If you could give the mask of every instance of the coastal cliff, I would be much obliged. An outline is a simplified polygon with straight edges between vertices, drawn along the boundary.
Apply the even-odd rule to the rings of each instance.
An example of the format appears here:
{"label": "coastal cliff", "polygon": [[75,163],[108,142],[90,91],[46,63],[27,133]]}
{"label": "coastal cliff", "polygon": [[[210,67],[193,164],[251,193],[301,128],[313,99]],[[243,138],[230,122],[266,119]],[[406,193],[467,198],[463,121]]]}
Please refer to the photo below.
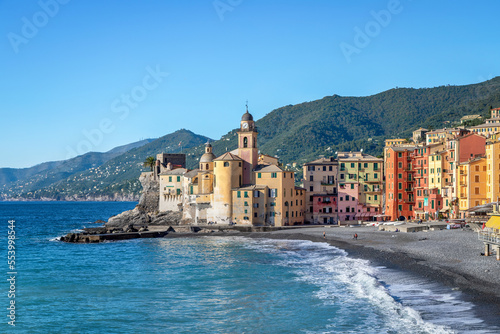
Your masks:
{"label": "coastal cliff", "polygon": [[141,226],[156,225],[179,225],[182,216],[182,212],[159,212],[159,182],[153,176],[153,172],[143,172],[139,178],[141,184],[143,189],[137,206],[132,210],[130,210],[109,218],[105,226],[109,228],[123,227],[132,225],[137,227]]}

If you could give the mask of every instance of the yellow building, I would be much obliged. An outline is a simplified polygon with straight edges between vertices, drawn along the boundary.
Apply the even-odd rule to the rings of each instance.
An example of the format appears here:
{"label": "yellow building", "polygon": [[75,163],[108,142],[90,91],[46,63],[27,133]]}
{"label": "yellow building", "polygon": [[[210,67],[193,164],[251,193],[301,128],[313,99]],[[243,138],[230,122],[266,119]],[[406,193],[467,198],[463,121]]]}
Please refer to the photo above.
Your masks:
{"label": "yellow building", "polygon": [[177,169],[169,170],[165,171],[159,174],[160,194],[159,211],[178,211],[179,209],[178,205],[182,202],[183,188],[183,183],[184,175],[188,170],[184,168],[175,168]]}
{"label": "yellow building", "polygon": [[485,204],[489,201],[486,196],[487,184],[487,165],[485,157],[478,157],[459,164],[458,169],[458,197],[460,214],[461,218],[465,218],[466,210],[475,206]]}
{"label": "yellow building", "polygon": [[497,202],[500,196],[500,141],[495,140],[486,143],[486,152],[487,174],[487,185],[486,196],[489,202]]}
{"label": "yellow building", "polygon": [[183,223],[200,224],[208,223],[280,226],[300,224],[304,224],[305,190],[295,186],[295,176],[293,172],[285,171],[279,167],[277,158],[265,155],[259,154],[257,146],[257,131],[252,116],[248,111],[242,116],[238,133],[238,149],[217,157],[213,154],[211,145],[206,143],[205,152],[200,158],[199,169],[191,171],[184,169],[174,169],[160,174],[160,211],[175,210],[182,211]]}

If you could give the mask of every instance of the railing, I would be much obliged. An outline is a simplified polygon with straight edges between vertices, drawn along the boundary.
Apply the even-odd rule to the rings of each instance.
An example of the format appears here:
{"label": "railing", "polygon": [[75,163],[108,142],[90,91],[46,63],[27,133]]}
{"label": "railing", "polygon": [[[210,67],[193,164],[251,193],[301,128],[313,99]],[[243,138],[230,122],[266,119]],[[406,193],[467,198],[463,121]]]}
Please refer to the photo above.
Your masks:
{"label": "railing", "polygon": [[478,239],[481,241],[490,243],[498,245],[500,245],[500,234],[488,232],[478,232]]}

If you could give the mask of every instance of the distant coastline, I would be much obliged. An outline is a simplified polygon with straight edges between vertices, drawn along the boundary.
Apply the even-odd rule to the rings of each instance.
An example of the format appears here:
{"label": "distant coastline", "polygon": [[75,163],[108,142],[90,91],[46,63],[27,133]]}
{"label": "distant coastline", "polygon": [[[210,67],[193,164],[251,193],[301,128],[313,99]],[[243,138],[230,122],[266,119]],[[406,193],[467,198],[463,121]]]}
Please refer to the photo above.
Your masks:
{"label": "distant coastline", "polygon": [[89,196],[85,198],[75,198],[71,196],[66,197],[61,199],[49,198],[30,199],[24,198],[1,198],[0,202],[138,202],[140,197],[139,195],[135,196],[131,195],[129,196],[100,196],[92,197],[94,196]]}

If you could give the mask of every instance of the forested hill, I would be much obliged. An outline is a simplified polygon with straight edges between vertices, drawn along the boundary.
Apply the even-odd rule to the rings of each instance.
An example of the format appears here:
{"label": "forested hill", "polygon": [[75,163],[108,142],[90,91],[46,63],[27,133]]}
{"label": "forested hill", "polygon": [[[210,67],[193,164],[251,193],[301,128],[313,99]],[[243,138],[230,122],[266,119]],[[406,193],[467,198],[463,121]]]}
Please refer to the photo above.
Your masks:
{"label": "forested hill", "polygon": [[[259,132],[259,147],[262,153],[278,156],[284,164],[295,162],[300,165],[309,160],[316,159],[320,154],[332,155],[337,151],[353,151],[361,149],[368,153],[376,156],[382,154],[383,140],[394,137],[409,138],[414,130],[420,127],[431,129],[447,127],[457,124],[462,116],[470,114],[481,114],[489,117],[489,106],[500,107],[500,76],[482,83],[463,86],[443,86],[432,88],[395,88],[375,95],[364,97],[344,97],[336,95],[325,97],[319,100],[281,107],[255,122]],[[220,155],[227,148],[231,150],[237,146],[235,129],[213,144],[215,153]]]}
{"label": "forested hill", "polygon": [[[298,172],[303,163],[315,159],[320,155],[332,156],[337,151],[354,151],[362,149],[367,153],[377,156],[381,154],[385,139],[394,137],[409,138],[412,132],[420,127],[435,129],[457,125],[462,116],[472,114],[480,114],[488,118],[490,107],[500,107],[500,76],[482,83],[462,86],[443,86],[432,88],[395,88],[375,95],[364,97],[344,97],[336,95],[325,97],[319,100],[281,107],[270,112],[264,117],[255,122],[259,133],[258,140],[260,152],[277,157],[286,165],[296,163]],[[163,152],[178,153],[181,148],[177,145],[182,141],[183,153],[187,153],[187,163],[189,168],[197,168],[199,159],[204,151],[204,143],[209,139],[186,130],[179,130],[140,147],[135,148],[97,166],[76,172],[64,179],[52,180],[41,174],[30,176],[11,184],[0,192],[0,198],[67,199],[104,198],[119,199],[131,195],[137,197],[140,191],[140,185],[137,178],[143,168],[141,163],[149,156]],[[217,141],[212,142],[215,155],[237,148],[237,129],[233,129]],[[239,119],[235,119],[235,124],[239,124]]]}

